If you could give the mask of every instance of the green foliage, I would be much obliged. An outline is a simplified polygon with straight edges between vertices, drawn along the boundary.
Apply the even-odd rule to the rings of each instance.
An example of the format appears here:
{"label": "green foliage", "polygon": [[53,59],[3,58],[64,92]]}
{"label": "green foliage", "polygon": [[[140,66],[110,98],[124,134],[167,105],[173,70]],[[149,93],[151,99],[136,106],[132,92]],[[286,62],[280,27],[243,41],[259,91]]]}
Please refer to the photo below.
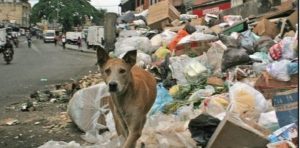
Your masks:
{"label": "green foliage", "polygon": [[42,19],[48,20],[49,22],[53,22],[53,21],[58,19],[58,22],[63,25],[64,30],[71,30],[72,27],[81,26],[85,23],[86,19],[85,20],[86,16],[94,18],[92,20],[93,24],[99,25],[103,24],[103,22],[105,10],[98,10],[94,7],[88,2],[90,0],[39,0],[39,2],[32,8],[31,23],[34,24],[38,22],[41,22]]}

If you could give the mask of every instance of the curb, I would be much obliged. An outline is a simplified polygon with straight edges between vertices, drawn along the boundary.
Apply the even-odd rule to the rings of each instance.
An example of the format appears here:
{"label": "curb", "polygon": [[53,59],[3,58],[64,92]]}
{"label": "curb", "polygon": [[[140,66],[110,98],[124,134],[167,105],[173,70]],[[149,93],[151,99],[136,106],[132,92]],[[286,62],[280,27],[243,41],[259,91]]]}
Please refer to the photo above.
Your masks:
{"label": "curb", "polygon": [[78,47],[77,46],[73,46],[73,45],[66,44],[66,49],[80,52],[91,53],[96,54],[96,51],[92,50],[82,49],[78,49]]}

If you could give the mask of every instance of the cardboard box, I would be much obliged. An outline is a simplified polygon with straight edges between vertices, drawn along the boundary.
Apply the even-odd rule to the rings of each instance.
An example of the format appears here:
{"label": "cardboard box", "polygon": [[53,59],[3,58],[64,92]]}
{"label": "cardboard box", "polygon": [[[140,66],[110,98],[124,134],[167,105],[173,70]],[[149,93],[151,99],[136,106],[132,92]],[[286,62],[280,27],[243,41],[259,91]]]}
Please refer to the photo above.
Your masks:
{"label": "cardboard box", "polygon": [[279,81],[271,77],[267,72],[263,72],[261,76],[259,77],[255,83],[255,89],[256,89],[262,93],[267,100],[269,100],[273,98],[273,97],[277,92],[290,90],[291,89],[298,88],[298,83],[299,79],[298,75],[293,75],[291,76],[291,80],[287,82]]}
{"label": "cardboard box", "polygon": [[167,1],[162,1],[153,5],[149,7],[149,14],[147,18],[147,20],[148,26],[149,26],[153,29],[161,29],[171,22],[177,19],[179,19],[180,14],[175,7],[166,0]]}
{"label": "cardboard box", "polygon": [[192,19],[190,24],[193,26],[199,25],[203,26],[206,25],[206,22],[204,18],[202,17],[203,18]]}
{"label": "cardboard box", "polygon": [[253,30],[253,32],[260,36],[268,36],[272,38],[274,38],[279,34],[279,30],[276,25],[275,23],[271,22],[270,21],[266,19],[262,19],[262,20],[258,22],[258,23]]}
{"label": "cardboard box", "polygon": [[217,39],[215,40],[198,41],[193,41],[188,43],[182,44],[176,46],[175,55],[178,56],[184,54],[190,55],[194,55],[199,56],[203,54],[203,52],[207,52],[210,47],[211,47],[210,43],[216,41]]}
{"label": "cardboard box", "polygon": [[207,83],[207,84],[215,86],[224,86],[224,81],[220,78],[213,76],[209,77],[208,76]]}
{"label": "cardboard box", "polygon": [[173,32],[177,32],[185,27],[185,25],[180,25],[182,26],[170,27],[164,27],[164,30],[168,30]]}
{"label": "cardboard box", "polygon": [[253,148],[261,148],[265,147],[268,143],[268,141],[264,135],[258,131],[244,123],[238,118],[234,115],[230,113],[228,113],[218,126],[208,143],[207,148],[246,148],[244,147]]}
{"label": "cardboard box", "polygon": [[177,26],[181,26],[182,24],[182,22],[178,19],[175,20],[171,22],[172,26],[177,27]]}
{"label": "cardboard box", "polygon": [[298,90],[297,88],[284,92],[280,92],[276,93],[276,94],[272,100],[272,103],[275,109],[277,118],[278,120],[279,126],[282,127],[292,123],[297,123],[299,119],[298,118],[298,105],[299,95]]}
{"label": "cardboard box", "polygon": [[293,30],[296,30],[296,25],[298,22],[298,11],[293,12],[288,18],[288,21],[290,24]]}
{"label": "cardboard box", "polygon": [[217,34],[221,33],[224,29],[219,26],[220,25],[216,25],[214,26],[213,26],[210,28],[213,32]]}
{"label": "cardboard box", "polygon": [[172,5],[175,6],[181,6],[183,4],[183,0],[169,0]]}

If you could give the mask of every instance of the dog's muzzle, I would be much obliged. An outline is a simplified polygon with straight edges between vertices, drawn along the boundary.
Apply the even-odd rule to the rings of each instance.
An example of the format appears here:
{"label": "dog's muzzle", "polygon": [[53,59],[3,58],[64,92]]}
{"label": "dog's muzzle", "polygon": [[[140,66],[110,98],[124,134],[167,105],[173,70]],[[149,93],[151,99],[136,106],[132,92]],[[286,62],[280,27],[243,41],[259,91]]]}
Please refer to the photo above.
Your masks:
{"label": "dog's muzzle", "polygon": [[109,85],[109,91],[112,92],[116,92],[118,87],[118,84],[115,82],[110,82]]}

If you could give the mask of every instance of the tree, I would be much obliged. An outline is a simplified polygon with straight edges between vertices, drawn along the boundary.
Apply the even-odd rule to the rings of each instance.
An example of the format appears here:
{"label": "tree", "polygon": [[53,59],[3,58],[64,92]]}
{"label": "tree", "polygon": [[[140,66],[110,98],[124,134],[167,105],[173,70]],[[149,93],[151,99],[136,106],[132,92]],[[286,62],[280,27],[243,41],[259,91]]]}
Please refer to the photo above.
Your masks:
{"label": "tree", "polygon": [[92,21],[94,24],[98,25],[103,23],[103,20],[105,11],[101,10],[100,11],[98,10],[89,3],[89,0],[41,0],[32,8],[31,23],[36,24],[34,23],[41,22],[42,19],[46,19],[50,22],[58,21],[57,22],[63,25],[64,30],[68,31],[72,29],[72,27],[77,26],[81,26],[85,23],[86,19],[86,17],[91,18],[93,18]]}

